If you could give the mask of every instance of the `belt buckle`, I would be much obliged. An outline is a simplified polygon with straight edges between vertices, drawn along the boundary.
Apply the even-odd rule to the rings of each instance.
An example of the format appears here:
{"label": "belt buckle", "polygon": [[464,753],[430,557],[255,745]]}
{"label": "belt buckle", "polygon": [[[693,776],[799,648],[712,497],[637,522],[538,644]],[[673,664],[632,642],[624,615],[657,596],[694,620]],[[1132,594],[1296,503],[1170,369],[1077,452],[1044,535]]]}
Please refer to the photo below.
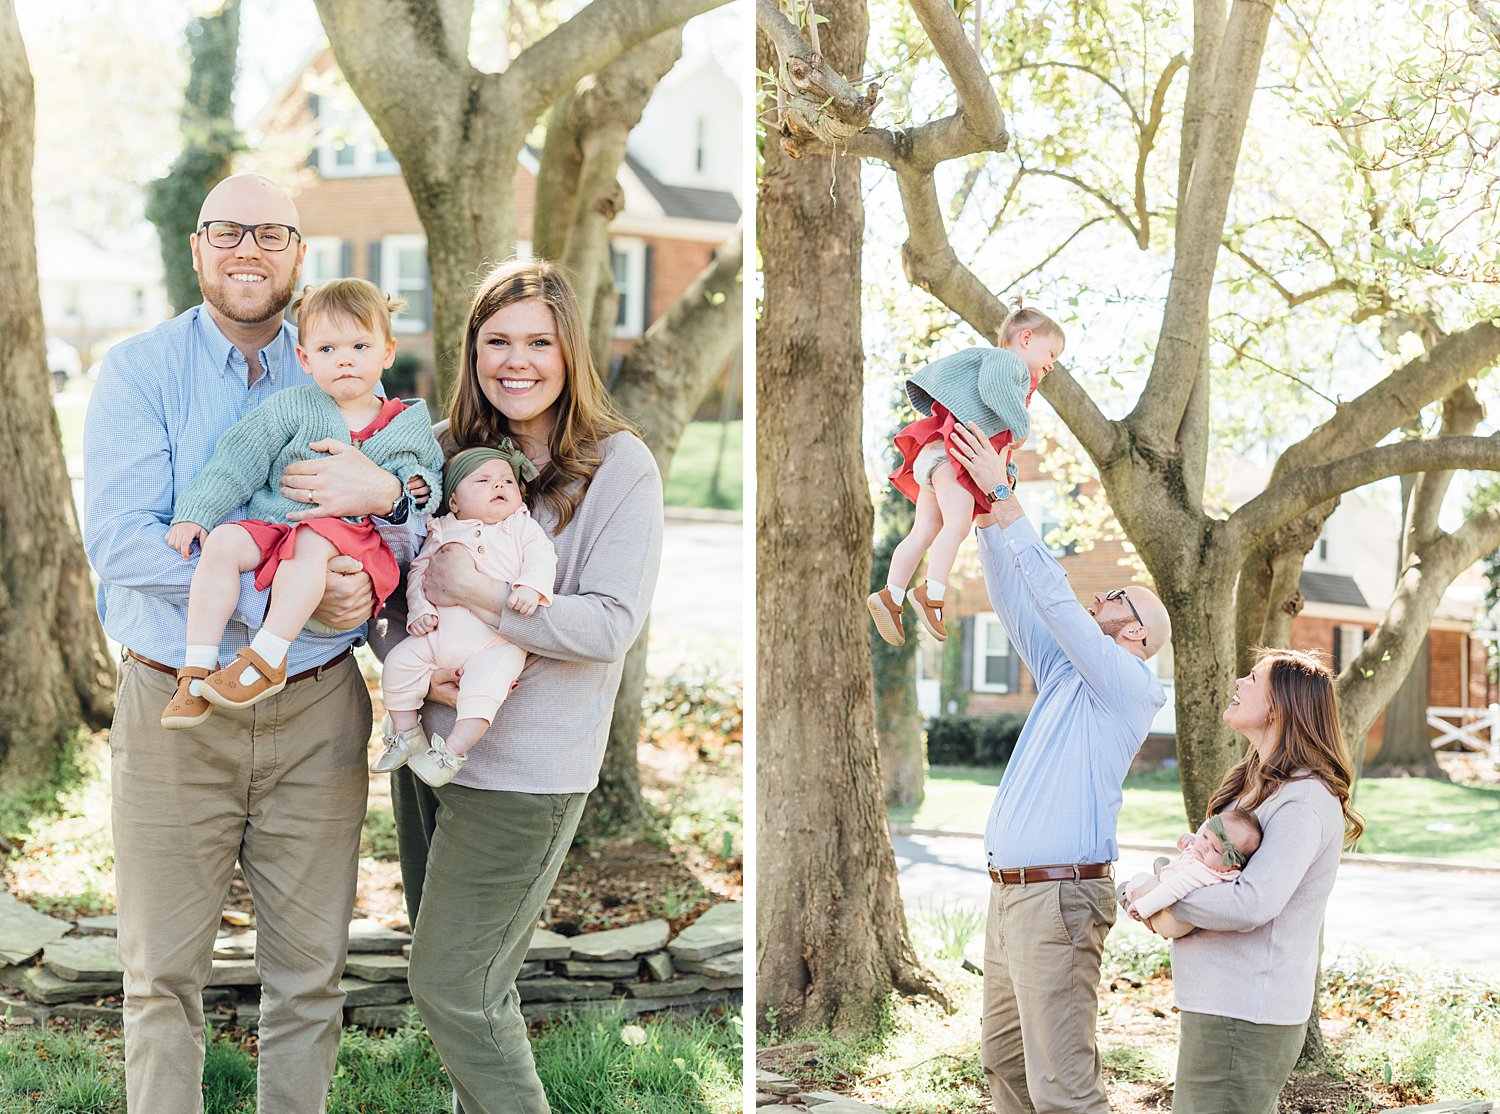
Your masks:
{"label": "belt buckle", "polygon": [[1025,866],[1018,868],[1019,882],[1023,887],[1027,884],[1026,873],[1026,869]]}
{"label": "belt buckle", "polygon": [[1081,881],[1081,873],[1079,865],[1075,863],[1076,864],[1072,864],[1073,878],[1075,883]]}

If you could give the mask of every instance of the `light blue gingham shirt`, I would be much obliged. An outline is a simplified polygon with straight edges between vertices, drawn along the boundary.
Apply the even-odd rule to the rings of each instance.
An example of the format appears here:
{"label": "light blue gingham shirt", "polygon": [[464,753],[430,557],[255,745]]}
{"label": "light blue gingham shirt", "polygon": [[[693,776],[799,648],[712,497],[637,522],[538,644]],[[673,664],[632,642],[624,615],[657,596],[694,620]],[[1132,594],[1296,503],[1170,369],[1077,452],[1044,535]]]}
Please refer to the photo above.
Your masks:
{"label": "light blue gingham shirt", "polygon": [[1066,573],[1024,516],[1008,527],[992,526],[978,530],[980,557],[991,605],[1036,682],[1038,693],[996,793],[984,831],[988,864],[994,868],[1115,861],[1118,856],[1116,828],[1124,778],[1166,694],[1146,663],[1108,638],[1071,591]]}
{"label": "light blue gingham shirt", "polygon": [[[296,330],[287,323],[257,357],[264,372],[248,387],[248,364],[201,305],[145,333],[113,346],[106,355],[87,412],[84,443],[84,544],[101,582],[97,598],[100,620],[111,639],[148,658],[176,668],[184,661],[188,593],[198,554],[186,561],[164,542],[176,498],[206,464],[227,428],[276,392],[308,381],[296,358]],[[242,576],[239,600],[221,643],[220,660],[227,663],[247,643],[264,616],[267,593],[254,590],[252,572]],[[288,652],[288,673],[298,673],[322,664],[364,636],[364,627],[340,634],[320,635],[303,630]],[[230,516],[231,521],[245,517],[243,507]]]}

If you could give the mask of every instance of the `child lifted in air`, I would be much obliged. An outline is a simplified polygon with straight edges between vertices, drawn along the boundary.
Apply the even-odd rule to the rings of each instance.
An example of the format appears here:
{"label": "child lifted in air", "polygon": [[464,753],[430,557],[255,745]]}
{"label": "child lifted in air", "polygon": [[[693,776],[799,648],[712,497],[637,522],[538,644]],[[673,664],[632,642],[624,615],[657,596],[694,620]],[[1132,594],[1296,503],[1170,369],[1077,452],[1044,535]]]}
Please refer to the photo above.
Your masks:
{"label": "child lifted in air", "polygon": [[[189,594],[185,664],[178,672],[178,689],[160,719],[164,728],[183,729],[198,726],[217,708],[248,708],[285,688],[287,651],[323,598],[328,561],[338,553],[357,559],[371,578],[377,611],[400,580],[396,559],[370,518],[313,518],[290,524],[287,517],[310,506],[281,496],[280,476],[289,463],[317,458],[309,444],[329,438],[352,445],[407,485],[419,478],[434,499],[440,497],[442,458],[424,401],[382,398],[374,392],[395,354],[390,317],[403,306],[363,279],[343,279],[305,290],[290,308],[299,321],[298,360],[314,382],[276,392],[226,431],[209,463],[177,501],[166,542],[187,560],[196,541],[202,549]],[[257,590],[272,589],[264,622],[250,644],[219,669],[220,641],[239,600],[242,574],[253,571]],[[248,502],[249,518],[225,523],[226,517]]]}
{"label": "child lifted in air", "polygon": [[[537,478],[538,468],[506,437],[497,448],[476,447],[455,454],[443,475],[449,510],[429,523],[430,535],[407,572],[408,636],[386,656],[382,679],[387,716],[384,726],[386,748],[373,767],[378,773],[408,765],[418,777],[433,787],[449,783],[466,761],[466,753],[487,730],[525,665],[525,652],[463,606],[435,607],[426,597],[424,585],[427,566],[438,550],[449,543],[465,546],[480,572],[511,586],[505,606],[528,617],[550,602],[556,579],[555,548],[524,505],[525,484]],[[438,735],[426,736],[418,717],[435,669],[461,669],[456,721],[447,740]]]}
{"label": "child lifted in air", "polygon": [[[1017,471],[1010,457],[1030,434],[1028,406],[1039,382],[1052,368],[1066,341],[1059,325],[1038,310],[1017,307],[1002,325],[999,347],[975,346],[932,362],[906,381],[906,392],[914,408],[924,416],[900,430],[893,439],[904,460],[889,480],[917,506],[911,531],[892,553],[886,586],[868,597],[867,605],[879,634],[889,644],[902,645],[906,639],[901,615],[907,588],[925,552],[928,557],[926,581],[909,593],[919,618],[932,637],[943,642],[947,634],[942,614],[947,582],[959,548],[976,516],[988,512],[993,501],[1009,497]],[[986,493],[949,454],[951,432],[959,424],[975,423],[998,451],[1005,453],[1010,482]]]}
{"label": "child lifted in air", "polygon": [[1194,930],[1170,915],[1169,906],[1201,886],[1234,881],[1261,843],[1262,831],[1257,818],[1250,811],[1236,809],[1224,811],[1208,818],[1195,834],[1183,834],[1177,842],[1181,855],[1171,862],[1163,856],[1156,860],[1153,873],[1138,873],[1120,887],[1121,903],[1132,917],[1147,922],[1166,912],[1151,928],[1170,939]]}

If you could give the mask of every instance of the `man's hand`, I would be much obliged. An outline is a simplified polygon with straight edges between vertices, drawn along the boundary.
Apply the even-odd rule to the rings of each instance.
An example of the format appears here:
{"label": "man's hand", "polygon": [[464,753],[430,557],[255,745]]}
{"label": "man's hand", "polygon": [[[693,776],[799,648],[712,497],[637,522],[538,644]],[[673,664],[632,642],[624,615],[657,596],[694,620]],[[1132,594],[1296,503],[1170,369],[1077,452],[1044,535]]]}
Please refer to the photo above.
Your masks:
{"label": "man's hand", "polygon": [[419,636],[428,634],[437,629],[438,621],[437,615],[429,613],[418,616],[407,623],[407,630],[409,634]]}
{"label": "man's hand", "polygon": [[423,582],[423,590],[429,602],[437,607],[457,606],[466,608],[492,627],[499,627],[504,597],[501,593],[506,587],[478,570],[469,551],[461,544],[452,543],[441,546],[428,564]]}
{"label": "man's hand", "polygon": [[202,526],[191,522],[181,522],[170,527],[165,539],[168,546],[178,552],[185,560],[190,557],[192,546],[195,540],[201,545],[208,533]]}
{"label": "man's hand", "polygon": [[287,516],[290,522],[322,517],[349,517],[386,514],[403,490],[399,479],[375,464],[358,449],[339,440],[329,438],[310,443],[309,450],[327,455],[310,460],[290,463],[280,478],[281,494],[285,498],[311,505],[309,509],[293,512]]}
{"label": "man's hand", "polygon": [[456,708],[459,697],[459,682],[462,676],[462,669],[449,669],[439,668],[432,673],[429,683],[428,699],[436,703]]}
{"label": "man's hand", "polygon": [[533,615],[540,603],[540,594],[533,588],[522,585],[514,586],[506,602],[506,606],[522,615],[529,616]]}
{"label": "man's hand", "polygon": [[[981,490],[989,492],[1002,483],[1009,484],[1004,461],[976,424],[958,424],[953,428],[951,451],[958,465],[963,467]],[[1016,498],[1012,497],[991,503],[990,515],[987,523],[976,519],[976,525],[998,524],[1002,527],[1008,526],[1024,516],[1024,512]]]}
{"label": "man's hand", "polygon": [[311,617],[341,632],[351,630],[367,621],[374,608],[375,599],[371,579],[358,561],[340,553],[328,561],[324,597]]}

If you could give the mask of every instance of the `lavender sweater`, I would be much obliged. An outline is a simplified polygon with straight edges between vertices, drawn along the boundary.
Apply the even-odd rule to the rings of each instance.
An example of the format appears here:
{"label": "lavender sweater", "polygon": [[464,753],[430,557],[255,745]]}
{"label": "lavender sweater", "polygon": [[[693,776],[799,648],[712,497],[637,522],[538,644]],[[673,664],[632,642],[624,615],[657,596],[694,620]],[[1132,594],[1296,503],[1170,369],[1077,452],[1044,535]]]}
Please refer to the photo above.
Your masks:
{"label": "lavender sweater", "polygon": [[1338,799],[1315,777],[1286,782],[1254,811],[1263,828],[1263,841],[1234,883],[1206,886],[1182,897],[1172,906],[1175,917],[1201,930],[1173,941],[1173,974],[1176,1004],[1183,1011],[1231,1017],[1259,1024],[1292,1025],[1305,1023],[1311,1010],[1318,958],[1320,929],[1340,859],[1345,828]]}
{"label": "lavender sweater", "polygon": [[[454,782],[473,788],[543,794],[587,792],[597,784],[625,656],[646,622],[658,574],[664,529],[662,484],[651,452],[638,438],[622,431],[602,442],[602,461],[567,527],[558,532],[556,518],[540,504],[533,515],[555,545],[558,566],[552,604],[527,616],[505,609],[498,632],[529,655],[518,683],[501,706],[486,734],[474,745]],[[425,729],[447,736],[455,719],[454,709],[428,702],[421,711]],[[380,656],[404,636],[405,616],[394,614],[372,640]],[[510,586],[497,584],[497,605],[505,599]]]}

